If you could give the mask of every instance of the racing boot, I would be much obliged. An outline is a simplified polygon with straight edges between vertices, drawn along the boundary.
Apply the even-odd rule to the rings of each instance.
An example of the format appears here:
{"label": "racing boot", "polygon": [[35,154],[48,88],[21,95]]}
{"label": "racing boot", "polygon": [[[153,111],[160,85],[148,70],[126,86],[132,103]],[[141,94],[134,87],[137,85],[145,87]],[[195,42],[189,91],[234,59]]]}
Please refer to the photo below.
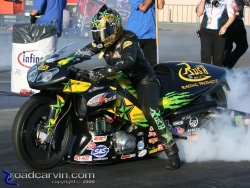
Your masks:
{"label": "racing boot", "polygon": [[165,150],[166,154],[168,158],[167,160],[166,169],[168,169],[172,170],[180,168],[180,159],[178,154],[178,150],[179,151],[177,146],[175,142],[176,141],[172,141],[169,143],[162,143],[163,147]]}

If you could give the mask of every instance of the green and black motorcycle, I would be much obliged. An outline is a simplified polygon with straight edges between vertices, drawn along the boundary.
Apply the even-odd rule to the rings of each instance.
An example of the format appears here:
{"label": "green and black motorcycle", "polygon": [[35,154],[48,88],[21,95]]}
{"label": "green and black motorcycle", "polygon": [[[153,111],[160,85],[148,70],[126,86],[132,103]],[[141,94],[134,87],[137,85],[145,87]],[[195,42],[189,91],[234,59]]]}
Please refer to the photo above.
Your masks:
{"label": "green and black motorcycle", "polygon": [[[73,163],[89,164],[112,163],[123,160],[144,158],[164,150],[152,127],[147,122],[138,104],[136,92],[125,74],[121,72],[100,82],[96,85],[92,85],[87,79],[80,81],[67,77],[68,67],[85,61],[90,58],[75,55],[76,45],[72,43],[63,47],[54,53],[46,57],[29,69],[27,77],[30,88],[40,92],[33,93],[19,110],[15,118],[13,126],[13,140],[14,150],[19,160],[30,169],[43,170],[52,168],[62,161]],[[228,105],[226,73],[225,69],[211,65],[195,62],[165,62],[156,65],[154,69],[161,83],[161,95],[159,101],[159,108],[174,137],[184,139],[191,138],[210,122],[219,109],[226,109]]]}

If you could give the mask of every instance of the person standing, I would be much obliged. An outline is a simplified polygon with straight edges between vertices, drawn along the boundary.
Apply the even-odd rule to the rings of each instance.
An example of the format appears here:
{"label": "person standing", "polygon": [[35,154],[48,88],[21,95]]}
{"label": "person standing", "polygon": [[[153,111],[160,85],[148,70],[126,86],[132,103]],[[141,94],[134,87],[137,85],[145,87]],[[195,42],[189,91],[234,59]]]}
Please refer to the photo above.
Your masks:
{"label": "person standing", "polygon": [[30,21],[31,23],[42,24],[50,24],[54,22],[58,29],[59,30],[58,37],[60,37],[62,33],[63,15],[63,9],[65,9],[66,5],[66,0],[34,0],[33,4],[33,8],[31,12],[30,13]]}
{"label": "person standing", "polygon": [[235,18],[234,8],[235,4],[235,0],[200,0],[199,4],[198,4],[196,9],[196,13],[198,17],[204,15],[200,27],[200,31],[201,53],[200,51],[201,57],[201,62],[204,63],[211,64],[222,67],[223,57],[224,57],[225,45],[226,40],[225,33],[228,27],[231,25]]}
{"label": "person standing", "polygon": [[[223,62],[223,66],[228,69],[232,69],[243,54],[247,51],[248,47],[247,33],[245,27],[243,19],[244,15],[244,4],[246,7],[247,3],[246,5],[247,2],[242,0],[235,0],[237,6],[235,6],[235,13],[236,17],[234,21],[228,28],[226,34],[225,56],[225,58]],[[236,46],[234,50],[233,49],[233,44],[234,42]]]}
{"label": "person standing", "polygon": [[[155,5],[155,0],[131,0],[129,1],[130,7],[130,14],[128,20],[126,24],[126,30],[129,30],[136,34],[139,40],[139,43],[143,51],[144,55],[149,62],[151,66],[153,66],[158,63],[157,62],[157,56],[156,35],[156,26]],[[157,8],[161,10],[165,7],[164,6],[165,1],[163,0],[157,0]]]}

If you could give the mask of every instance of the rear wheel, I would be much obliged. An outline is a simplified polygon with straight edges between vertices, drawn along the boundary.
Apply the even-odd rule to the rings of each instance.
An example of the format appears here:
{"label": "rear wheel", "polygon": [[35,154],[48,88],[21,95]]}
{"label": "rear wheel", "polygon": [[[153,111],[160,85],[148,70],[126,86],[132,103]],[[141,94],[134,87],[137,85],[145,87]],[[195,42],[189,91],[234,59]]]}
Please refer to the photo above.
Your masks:
{"label": "rear wheel", "polygon": [[58,164],[62,159],[66,153],[69,147],[71,141],[72,135],[72,125],[71,116],[67,115],[62,119],[57,127],[52,139],[51,143],[49,147],[45,147],[45,145],[41,144],[37,138],[38,132],[43,130],[49,114],[50,110],[50,102],[42,99],[31,98],[21,107],[16,116],[13,124],[12,133],[12,138],[14,151],[19,159],[23,164],[29,168],[38,170],[42,170],[51,168]]}
{"label": "rear wheel", "polygon": [[[217,107],[222,108],[228,108],[229,104],[229,100],[228,96],[227,89],[226,85],[218,85],[218,86],[213,89],[213,90],[208,93],[203,97],[200,100],[200,102],[204,102],[204,103],[208,101],[216,101],[217,105]],[[215,110],[217,109],[211,109],[208,113],[200,114],[201,120],[200,125],[202,126],[206,126],[211,125],[212,122],[213,124],[213,114],[217,114],[218,112]],[[207,115],[210,114],[212,115]]]}
{"label": "rear wheel", "polygon": [[220,85],[215,88],[209,93],[204,97],[208,99],[211,98],[213,100],[217,102],[217,106],[220,107],[227,108],[229,105],[229,100],[228,96],[227,89],[226,85]]}

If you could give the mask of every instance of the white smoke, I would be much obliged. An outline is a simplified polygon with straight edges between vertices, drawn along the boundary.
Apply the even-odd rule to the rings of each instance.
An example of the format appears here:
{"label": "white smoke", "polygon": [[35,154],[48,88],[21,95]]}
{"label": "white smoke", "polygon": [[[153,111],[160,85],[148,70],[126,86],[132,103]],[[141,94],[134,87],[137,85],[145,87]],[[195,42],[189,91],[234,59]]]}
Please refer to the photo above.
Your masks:
{"label": "white smoke", "polygon": [[[198,134],[198,141],[186,140],[177,140],[177,144],[180,150],[179,154],[182,161],[189,162],[217,161],[228,161],[233,162],[246,161],[250,161],[250,125],[246,125],[239,127],[236,126],[231,123],[231,118],[230,114],[223,114],[223,118],[218,118],[206,129],[201,130]],[[249,90],[250,92],[249,78],[250,72],[239,71],[233,75],[231,73],[227,76],[229,87],[230,85],[231,90],[229,93],[230,108],[236,110],[250,113],[250,101]],[[166,158],[165,153],[161,153],[157,156],[161,158]],[[250,115],[248,118],[250,119]]]}

